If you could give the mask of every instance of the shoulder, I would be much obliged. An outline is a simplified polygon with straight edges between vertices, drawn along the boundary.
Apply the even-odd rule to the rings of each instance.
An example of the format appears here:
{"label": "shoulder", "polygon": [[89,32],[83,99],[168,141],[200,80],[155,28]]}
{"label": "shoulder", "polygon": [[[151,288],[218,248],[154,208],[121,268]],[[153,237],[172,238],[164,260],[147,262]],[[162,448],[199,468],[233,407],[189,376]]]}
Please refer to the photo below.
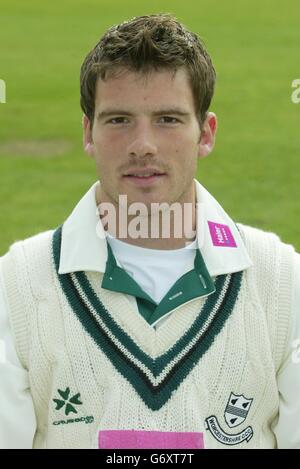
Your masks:
{"label": "shoulder", "polygon": [[45,242],[49,242],[49,241],[52,237],[55,230],[51,228],[51,230],[44,231],[33,235],[27,238],[20,240],[15,241],[11,246],[10,245],[9,251],[13,249],[17,246],[18,247],[23,246],[27,247],[28,246],[37,246],[45,244]]}
{"label": "shoulder", "polygon": [[242,236],[244,235],[244,238],[248,241],[254,240],[257,241],[271,240],[276,241],[280,241],[280,239],[278,235],[273,232],[269,231],[263,230],[259,228],[240,223],[236,224]]}
{"label": "shoulder", "polygon": [[296,267],[297,269],[297,260],[299,256],[292,245],[283,242],[277,234],[246,225],[240,224],[236,224],[239,230],[249,255],[254,265],[249,270],[250,275],[254,275],[260,287],[268,285],[277,288],[281,286],[280,291],[283,287],[287,289],[294,286]]}
{"label": "shoulder", "polygon": [[15,241],[9,248],[8,252],[5,254],[14,254],[22,250],[32,250],[30,249],[38,250],[42,250],[46,248],[50,244],[55,230],[47,230],[24,239]]}
{"label": "shoulder", "polygon": [[54,230],[49,230],[37,234],[28,238],[14,242],[10,247],[7,253],[0,259],[0,263],[2,274],[6,284],[16,284],[19,289],[21,284],[24,288],[29,281],[33,281],[38,284],[47,276],[48,278],[52,262],[52,241]]}
{"label": "shoulder", "polygon": [[237,226],[248,251],[250,256],[256,257],[256,261],[266,262],[279,256],[281,259],[288,257],[290,262],[294,262],[297,255],[293,246],[290,244],[283,242],[279,236],[273,232],[264,230],[251,226],[239,223],[237,223]]}

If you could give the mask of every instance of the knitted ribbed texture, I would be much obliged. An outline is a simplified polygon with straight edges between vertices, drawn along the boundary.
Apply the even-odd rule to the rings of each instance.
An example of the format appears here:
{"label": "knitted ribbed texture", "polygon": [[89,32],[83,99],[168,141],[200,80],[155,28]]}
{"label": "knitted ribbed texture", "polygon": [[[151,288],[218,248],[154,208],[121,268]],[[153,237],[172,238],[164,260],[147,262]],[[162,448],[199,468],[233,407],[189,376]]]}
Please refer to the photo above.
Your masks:
{"label": "knitted ribbed texture", "polygon": [[[281,243],[279,237],[272,233],[267,233],[252,227],[238,224],[247,247],[248,252],[254,263],[254,268],[249,270],[249,276],[256,285],[257,291],[253,290],[251,301],[256,304],[262,303],[262,307],[267,316],[269,327],[272,350],[276,370],[277,372],[283,362],[286,349],[290,324],[290,313],[292,309],[292,304],[291,285],[294,285],[295,268],[292,269],[295,252],[292,246]],[[261,266],[257,269],[255,266]]]}
{"label": "knitted ribbed texture", "polygon": [[[84,273],[88,285],[81,283],[80,273],[68,275],[64,278],[76,285],[69,299],[67,290],[63,291],[62,277],[57,275],[52,250],[53,232],[47,232],[13,245],[3,264],[7,294],[18,353],[29,372],[30,383],[38,424],[34,448],[82,448],[97,447],[97,430],[135,429],[181,432],[203,432],[206,448],[223,448],[232,447],[218,442],[206,428],[205,419],[214,415],[226,434],[235,434],[250,426],[254,429],[252,438],[237,445],[233,448],[275,448],[276,442],[270,426],[278,411],[278,394],[276,382],[276,371],[283,360],[291,307],[292,251],[284,246],[272,235],[239,225],[252,258],[260,261],[241,275],[218,277],[215,281],[220,283],[219,300],[211,303],[211,311],[204,312],[210,298],[196,299],[176,309],[156,331],[133,309],[125,295],[101,289],[102,274],[91,272]],[[253,400],[245,422],[234,428],[229,428],[224,419],[224,412],[231,392]],[[189,363],[180,359],[197,343],[195,354]],[[231,294],[233,311],[224,306]],[[83,313],[88,303],[90,308],[90,320]],[[235,284],[236,296],[231,286],[234,278],[242,280]],[[86,294],[85,288],[91,288],[95,299]],[[192,339],[191,344],[183,342],[188,333]],[[214,311],[224,308],[220,316],[214,316]],[[77,299],[72,310],[70,298]],[[67,401],[73,410],[67,414]],[[102,304],[101,308],[96,305],[96,298]],[[159,399],[155,401],[156,385]],[[201,339],[205,326],[208,331]],[[220,322],[220,326],[215,325],[216,317]],[[166,384],[164,389],[158,386]]]}

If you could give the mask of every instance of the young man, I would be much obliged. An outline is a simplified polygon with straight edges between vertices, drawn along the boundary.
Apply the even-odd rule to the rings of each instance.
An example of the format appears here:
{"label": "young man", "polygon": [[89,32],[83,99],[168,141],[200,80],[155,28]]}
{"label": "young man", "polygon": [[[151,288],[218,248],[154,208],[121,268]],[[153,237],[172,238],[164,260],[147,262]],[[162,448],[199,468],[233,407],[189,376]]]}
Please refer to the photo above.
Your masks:
{"label": "young man", "polygon": [[85,149],[95,160],[99,180],[93,185],[61,227],[14,244],[1,261],[0,316],[1,338],[6,347],[6,357],[1,364],[0,403],[0,447],[77,448],[300,448],[300,371],[295,341],[300,335],[300,262],[292,247],[282,243],[276,235],[234,223],[214,198],[194,179],[199,158],[207,156],[213,149],[216,131],[216,116],[208,110],[214,91],[215,72],[209,56],[198,38],[169,15],[153,15],[135,18],[110,29],[85,59],[81,71],[81,104],[84,114],[83,120]]}

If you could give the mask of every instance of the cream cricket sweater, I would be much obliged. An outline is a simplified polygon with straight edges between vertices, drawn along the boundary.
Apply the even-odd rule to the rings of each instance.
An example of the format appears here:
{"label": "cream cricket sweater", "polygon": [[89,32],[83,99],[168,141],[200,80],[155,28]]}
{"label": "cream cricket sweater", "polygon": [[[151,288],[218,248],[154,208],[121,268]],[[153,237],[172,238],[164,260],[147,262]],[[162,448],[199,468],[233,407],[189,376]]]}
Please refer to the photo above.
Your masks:
{"label": "cream cricket sweater", "polygon": [[136,430],[170,432],[202,432],[206,448],[276,448],[276,443],[271,427],[277,415],[279,401],[275,374],[283,364],[289,328],[292,297],[293,263],[294,249],[280,242],[277,236],[242,225],[238,225],[254,266],[242,272],[218,276],[215,281],[216,292],[206,298],[197,298],[177,308],[157,331],[151,327],[132,307],[124,294],[101,289],[102,274],[94,272],[78,272],[70,274],[58,274],[60,252],[61,230],[45,232],[21,242],[15,243],[3,260],[4,276],[12,326],[18,353],[23,366],[29,370],[30,386],[37,418],[37,429],[34,448],[98,448],[98,434],[106,430]]}

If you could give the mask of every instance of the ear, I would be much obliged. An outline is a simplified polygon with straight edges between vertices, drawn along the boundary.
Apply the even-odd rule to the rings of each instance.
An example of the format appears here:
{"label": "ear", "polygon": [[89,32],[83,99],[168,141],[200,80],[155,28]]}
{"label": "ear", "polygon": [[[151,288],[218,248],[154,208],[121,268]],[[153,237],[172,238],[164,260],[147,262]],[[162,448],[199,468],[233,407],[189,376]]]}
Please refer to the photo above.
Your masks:
{"label": "ear", "polygon": [[215,113],[209,112],[202,126],[201,134],[200,139],[199,146],[199,150],[198,157],[203,158],[210,154],[214,147],[215,139],[217,128],[217,119]]}
{"label": "ear", "polygon": [[92,136],[92,131],[90,123],[90,121],[86,115],[84,114],[82,119],[83,133],[83,143],[84,149],[87,154],[92,157],[94,156],[94,146]]}

